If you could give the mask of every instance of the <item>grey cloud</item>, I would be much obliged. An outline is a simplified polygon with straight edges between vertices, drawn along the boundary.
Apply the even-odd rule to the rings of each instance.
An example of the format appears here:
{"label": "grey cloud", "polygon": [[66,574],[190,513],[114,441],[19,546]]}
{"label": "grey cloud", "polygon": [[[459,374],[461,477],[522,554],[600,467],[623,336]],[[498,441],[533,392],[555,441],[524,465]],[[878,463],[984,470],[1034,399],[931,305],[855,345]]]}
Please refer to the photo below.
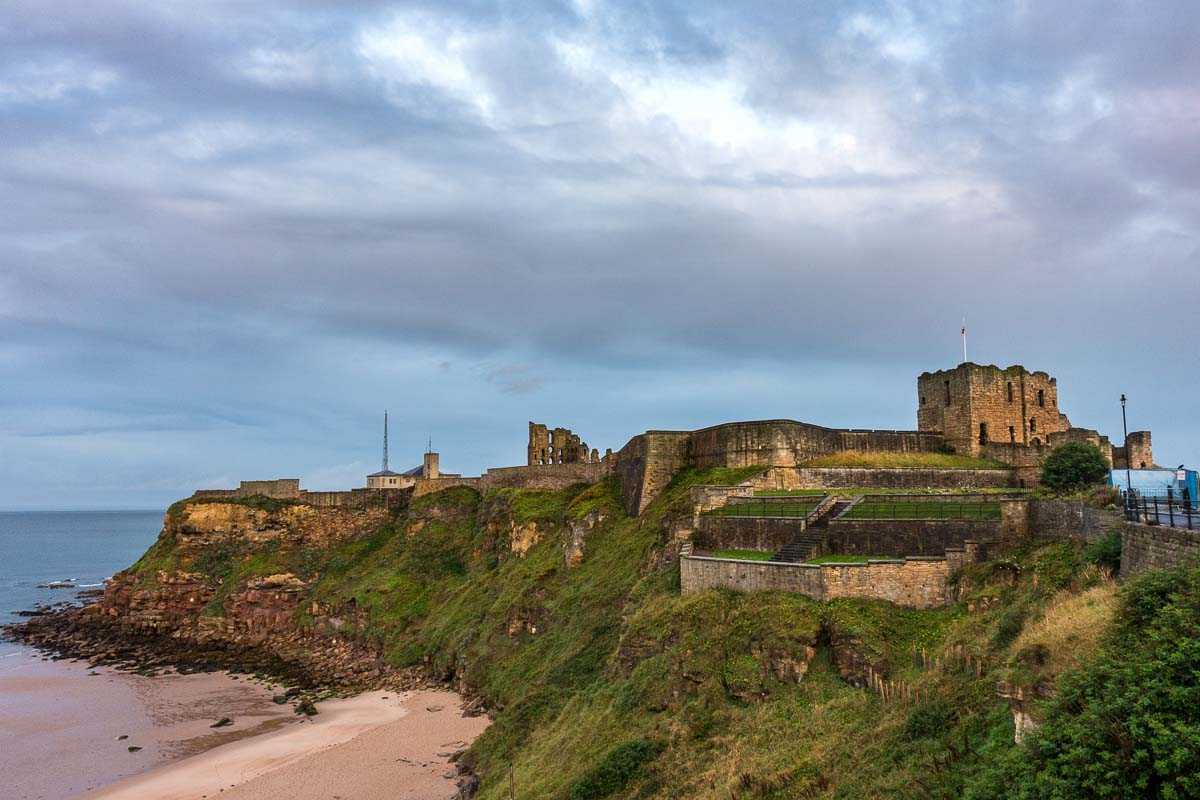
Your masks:
{"label": "grey cloud", "polygon": [[[275,0],[267,3],[8,3],[0,13],[0,88],[42,70],[67,89],[0,93],[0,194],[10,200],[0,221],[0,379],[5,388],[0,445],[49,475],[67,438],[81,447],[76,486],[124,447],[119,474],[148,489],[129,500],[163,503],[173,490],[159,476],[227,475],[237,470],[307,470],[320,481],[374,459],[371,419],[390,398],[405,397],[406,428],[433,432],[456,467],[470,471],[520,456],[520,425],[535,415],[618,439],[643,427],[808,411],[833,424],[912,425],[907,374],[954,360],[958,319],[967,311],[981,359],[1023,362],[1059,374],[1073,419],[1101,426],[1125,363],[1176,376],[1168,390],[1137,391],[1148,426],[1175,460],[1199,461],[1196,424],[1172,411],[1168,397],[1195,392],[1196,256],[1200,249],[1200,149],[1193,75],[1200,73],[1200,13],[1187,2],[992,5],[858,2],[805,9],[778,3],[347,3]],[[399,24],[408,36],[371,64],[363,40]],[[0,472],[12,504],[41,502],[33,479]],[[763,391],[705,393],[695,387],[729,373]],[[866,397],[864,374],[900,381]]]}

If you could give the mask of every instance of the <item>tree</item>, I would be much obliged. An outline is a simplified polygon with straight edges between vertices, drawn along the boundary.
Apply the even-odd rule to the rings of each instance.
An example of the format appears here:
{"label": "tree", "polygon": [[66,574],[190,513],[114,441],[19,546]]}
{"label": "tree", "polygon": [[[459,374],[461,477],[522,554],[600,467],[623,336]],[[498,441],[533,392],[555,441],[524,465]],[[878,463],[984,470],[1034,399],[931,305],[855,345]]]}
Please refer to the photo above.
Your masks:
{"label": "tree", "polygon": [[1079,489],[1103,481],[1109,470],[1109,465],[1099,448],[1090,443],[1080,442],[1070,442],[1055,448],[1046,459],[1042,469],[1042,483],[1052,490],[1059,491],[1069,491]]}

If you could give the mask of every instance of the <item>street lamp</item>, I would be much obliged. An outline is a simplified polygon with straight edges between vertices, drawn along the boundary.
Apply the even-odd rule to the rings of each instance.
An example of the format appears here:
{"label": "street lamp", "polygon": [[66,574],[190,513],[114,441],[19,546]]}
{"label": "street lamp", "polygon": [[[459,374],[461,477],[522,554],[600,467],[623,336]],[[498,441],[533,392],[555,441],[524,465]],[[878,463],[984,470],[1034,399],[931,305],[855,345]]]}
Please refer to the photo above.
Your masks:
{"label": "street lamp", "polygon": [[1126,404],[1127,400],[1126,396],[1123,392],[1120,397],[1120,401],[1122,410],[1122,415],[1126,463],[1127,491],[1127,496],[1132,497],[1130,462],[1131,460],[1131,455],[1128,449],[1129,445],[1126,415]]}

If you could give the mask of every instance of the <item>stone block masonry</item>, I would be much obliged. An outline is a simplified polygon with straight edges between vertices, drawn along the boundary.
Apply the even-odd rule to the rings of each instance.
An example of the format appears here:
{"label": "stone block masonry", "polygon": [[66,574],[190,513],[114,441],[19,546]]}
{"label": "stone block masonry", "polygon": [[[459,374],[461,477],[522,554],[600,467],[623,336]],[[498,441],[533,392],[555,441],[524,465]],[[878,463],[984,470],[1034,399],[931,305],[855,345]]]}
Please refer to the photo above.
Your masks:
{"label": "stone block masonry", "polygon": [[1200,566],[1200,533],[1166,526],[1153,526],[1128,522],[1122,529],[1122,550],[1120,572],[1121,578],[1128,578],[1150,570],[1157,570],[1188,566]]}
{"label": "stone block masonry", "polygon": [[911,558],[873,561],[863,564],[831,564],[815,565],[774,562],[752,562],[692,555],[680,557],[681,590],[684,595],[716,588],[725,588],[741,591],[762,591],[771,590],[795,592],[822,601],[845,597],[883,600],[911,608],[933,608],[948,604],[953,598],[949,581],[951,565],[946,558]]}
{"label": "stone block masonry", "polygon": [[774,553],[783,548],[798,531],[803,529],[803,520],[798,518],[701,516],[693,538],[693,543],[702,550],[747,549]]}
{"label": "stone block masonry", "polygon": [[941,556],[949,548],[962,547],[967,540],[994,540],[1000,536],[1001,520],[903,520],[835,519],[828,524],[827,552],[831,554],[870,556]]}

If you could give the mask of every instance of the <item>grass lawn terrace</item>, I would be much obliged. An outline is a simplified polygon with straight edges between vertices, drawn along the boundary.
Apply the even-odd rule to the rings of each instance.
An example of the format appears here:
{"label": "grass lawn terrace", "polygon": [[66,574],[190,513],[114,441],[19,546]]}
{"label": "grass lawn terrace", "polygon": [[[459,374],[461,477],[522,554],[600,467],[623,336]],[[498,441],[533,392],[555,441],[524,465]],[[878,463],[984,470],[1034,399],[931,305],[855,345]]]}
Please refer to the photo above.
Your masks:
{"label": "grass lawn terrace", "polygon": [[942,501],[906,500],[893,502],[885,501],[864,501],[853,506],[841,516],[845,519],[963,519],[997,520],[1001,518],[1000,502]]}
{"label": "grass lawn terrace", "polygon": [[711,556],[717,558],[757,561],[769,561],[772,557],[774,553],[755,550],[741,549],[723,549],[712,552]]}

